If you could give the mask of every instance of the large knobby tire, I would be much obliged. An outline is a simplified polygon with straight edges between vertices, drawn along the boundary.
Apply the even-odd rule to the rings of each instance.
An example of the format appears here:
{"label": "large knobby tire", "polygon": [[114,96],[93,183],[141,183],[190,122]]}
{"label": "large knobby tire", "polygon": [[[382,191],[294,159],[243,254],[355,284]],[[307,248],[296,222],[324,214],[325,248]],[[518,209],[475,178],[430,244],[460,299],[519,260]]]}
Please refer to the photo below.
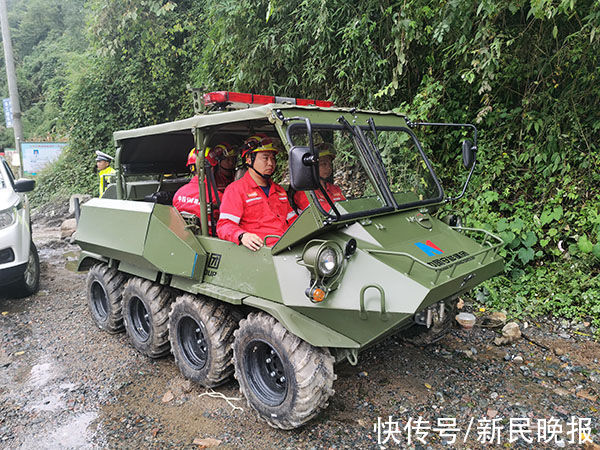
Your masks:
{"label": "large knobby tire", "polygon": [[113,334],[122,332],[124,328],[123,324],[122,307],[122,294],[124,289],[124,285],[127,279],[125,275],[114,269],[110,269],[106,264],[99,264],[92,267],[88,273],[86,287],[86,292],[89,310],[94,321],[99,328]]}
{"label": "large knobby tire", "polygon": [[30,244],[30,250],[27,265],[25,271],[18,280],[9,286],[9,290],[18,298],[26,297],[34,294],[39,290],[40,278],[40,264],[37,249],[32,241]]}
{"label": "large knobby tire", "polygon": [[233,333],[238,323],[229,307],[214,300],[190,295],[182,295],[173,303],[169,317],[169,338],[175,361],[181,372],[185,377],[201,384],[206,387],[213,387],[223,383],[233,374],[232,345],[234,338]]}
{"label": "large knobby tire", "polygon": [[284,429],[292,429],[302,425],[314,417],[323,409],[327,407],[329,397],[335,393],[332,387],[335,377],[333,369],[334,360],[328,349],[314,347],[286,330],[276,319],[264,313],[251,313],[248,317],[240,322],[239,328],[234,332],[235,338],[233,348],[235,376],[250,407],[257,411],[258,415],[272,427]]}
{"label": "large knobby tire", "polygon": [[133,278],[126,284],[123,294],[123,317],[126,332],[133,346],[143,354],[152,358],[158,358],[169,353],[170,347],[168,336],[168,317],[169,309],[172,298],[170,289],[150,281],[138,278]]}

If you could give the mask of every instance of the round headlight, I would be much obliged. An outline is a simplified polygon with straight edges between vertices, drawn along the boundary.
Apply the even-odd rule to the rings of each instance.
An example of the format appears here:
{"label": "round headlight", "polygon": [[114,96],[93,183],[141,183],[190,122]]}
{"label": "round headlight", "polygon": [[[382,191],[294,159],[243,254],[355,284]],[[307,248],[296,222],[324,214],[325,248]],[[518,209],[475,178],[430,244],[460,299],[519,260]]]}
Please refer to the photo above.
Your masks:
{"label": "round headlight", "polygon": [[317,268],[320,275],[327,277],[333,275],[336,271],[339,265],[338,256],[334,249],[330,248],[325,248],[320,254],[318,258]]}

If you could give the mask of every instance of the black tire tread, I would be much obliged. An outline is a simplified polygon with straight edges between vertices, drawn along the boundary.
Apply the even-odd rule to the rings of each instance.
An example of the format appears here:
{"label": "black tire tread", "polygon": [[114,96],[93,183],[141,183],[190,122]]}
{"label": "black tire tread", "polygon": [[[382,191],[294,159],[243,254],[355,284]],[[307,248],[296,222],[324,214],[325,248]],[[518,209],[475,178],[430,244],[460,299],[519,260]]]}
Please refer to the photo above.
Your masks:
{"label": "black tire tread", "polygon": [[41,270],[39,255],[35,245],[32,240],[30,244],[32,251],[33,249],[35,263],[37,266],[37,275],[36,280],[34,286],[29,286],[25,279],[24,273],[21,278],[7,286],[7,290],[13,295],[17,298],[22,298],[30,296],[38,292],[40,284]]}
{"label": "black tire tread", "polygon": [[[228,306],[217,301],[205,297],[201,297],[185,294],[176,299],[172,305],[169,315],[169,325],[171,348],[176,363],[183,375],[207,387],[214,387],[221,384],[231,377],[234,371],[232,358],[233,352],[232,347],[234,336],[233,334],[238,325]],[[173,332],[170,328],[175,328],[173,322],[180,311],[192,311],[202,321],[207,333],[205,338],[210,345],[210,358],[207,362],[204,370],[199,373],[187,365],[180,351],[177,341],[177,329]]]}
{"label": "black tire tread", "polygon": [[273,317],[263,312],[249,314],[246,319],[241,320],[239,328],[234,332],[236,342],[244,335],[258,329],[267,336],[278,341],[284,348],[295,371],[297,391],[295,400],[289,411],[283,411],[275,417],[263,413],[250,401],[249,388],[240,365],[241,354],[235,343],[233,355],[235,370],[235,377],[239,383],[241,392],[246,398],[249,406],[257,412],[260,418],[274,428],[291,429],[301,426],[316,416],[319,412],[327,407],[329,398],[334,394],[333,383],[336,378],[333,368],[335,360],[328,349],[315,347],[291,333]]}
{"label": "black tire tread", "polygon": [[[127,278],[124,274],[114,269],[109,268],[106,264],[102,263],[90,267],[86,283],[88,299],[88,305],[93,319],[97,326],[111,334],[116,334],[122,332],[124,328],[122,312],[122,297],[123,291]],[[95,279],[104,285],[109,303],[109,313],[106,323],[99,322],[96,318],[92,310],[93,306],[91,302],[90,295],[91,284]]]}
{"label": "black tire tread", "polygon": [[[126,284],[123,294],[123,304],[122,304],[125,329],[134,347],[147,356],[151,358],[159,358],[166,355],[170,352],[170,348],[168,324],[170,306],[172,299],[172,292],[168,287],[159,285],[148,280],[136,277],[132,277]],[[139,342],[133,333],[128,315],[128,301],[134,295],[141,299],[149,310],[151,318],[151,326],[149,339],[145,342]]]}

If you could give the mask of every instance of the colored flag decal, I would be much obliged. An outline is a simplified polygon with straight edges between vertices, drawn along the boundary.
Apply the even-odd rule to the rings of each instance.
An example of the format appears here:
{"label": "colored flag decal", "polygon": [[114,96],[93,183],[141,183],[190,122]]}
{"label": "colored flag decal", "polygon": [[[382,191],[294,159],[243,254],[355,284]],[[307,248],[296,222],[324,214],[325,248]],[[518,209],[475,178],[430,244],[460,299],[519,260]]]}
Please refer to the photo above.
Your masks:
{"label": "colored flag decal", "polygon": [[420,242],[415,243],[416,246],[421,250],[427,254],[427,256],[433,256],[444,253],[439,247],[434,244],[429,240],[427,240],[425,244],[424,244]]}

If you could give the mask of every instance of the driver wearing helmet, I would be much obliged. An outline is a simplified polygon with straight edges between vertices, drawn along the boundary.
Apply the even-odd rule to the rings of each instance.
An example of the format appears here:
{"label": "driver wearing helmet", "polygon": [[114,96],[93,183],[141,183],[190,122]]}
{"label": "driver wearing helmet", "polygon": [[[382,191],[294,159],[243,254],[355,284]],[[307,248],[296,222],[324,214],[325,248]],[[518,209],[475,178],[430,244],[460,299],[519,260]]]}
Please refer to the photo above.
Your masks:
{"label": "driver wearing helmet", "polygon": [[[321,185],[333,203],[346,199],[340,188],[334,185],[331,181],[333,181],[333,160],[336,155],[332,145],[326,142],[322,142],[316,146],[319,153],[319,177]],[[298,191],[293,195],[293,201],[300,212],[309,207],[309,201],[304,191]],[[325,211],[329,211],[331,207],[327,201],[321,190],[313,190],[320,204]]]}
{"label": "driver wearing helmet", "polygon": [[[281,236],[297,216],[290,206],[285,190],[270,179],[276,168],[276,155],[278,151],[273,145],[272,140],[265,135],[260,134],[249,137],[245,142],[242,151],[242,157],[248,170],[244,176],[227,187],[223,196],[217,228],[218,237],[244,246],[253,251],[259,250],[263,245],[263,241],[267,235],[274,235]],[[271,238],[267,245],[273,245],[276,240]]]}
{"label": "driver wearing helmet", "polygon": [[[212,170],[206,170],[205,187],[207,203],[212,204],[212,214],[215,219],[218,217],[218,204],[224,191],[226,186],[233,181],[235,171],[236,159],[235,151],[227,142],[223,142],[211,148],[207,148],[205,154],[205,158]],[[194,175],[190,181],[179,189],[175,194],[173,200],[173,205],[177,210],[191,213],[199,217],[200,216],[199,193],[198,176]],[[195,171],[197,150],[193,149],[189,152],[187,165],[193,174]],[[211,221],[209,217],[209,225]]]}

